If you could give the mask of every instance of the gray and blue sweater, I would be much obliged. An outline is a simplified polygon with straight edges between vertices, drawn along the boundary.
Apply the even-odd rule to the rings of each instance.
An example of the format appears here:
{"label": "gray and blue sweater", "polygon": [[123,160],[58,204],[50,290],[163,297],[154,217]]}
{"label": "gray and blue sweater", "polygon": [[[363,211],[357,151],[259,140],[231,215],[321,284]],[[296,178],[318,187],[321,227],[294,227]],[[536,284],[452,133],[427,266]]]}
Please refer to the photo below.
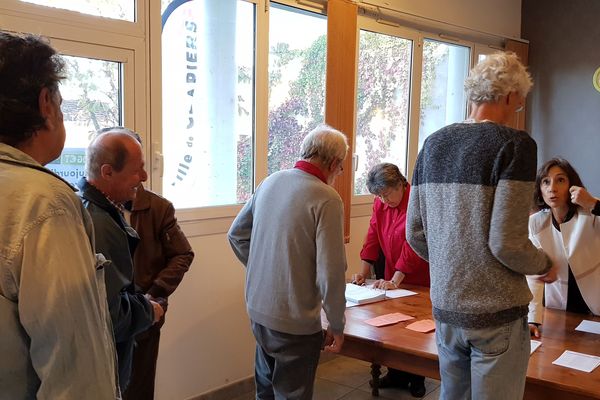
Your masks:
{"label": "gray and blue sweater", "polygon": [[527,315],[529,303],[532,297],[524,275],[546,273],[551,267],[550,259],[541,251],[535,248],[528,239],[528,218],[534,186],[536,167],[536,143],[526,132],[488,122],[454,124],[441,129],[428,138],[418,156],[414,173],[406,226],[407,240],[415,252],[430,263],[431,285],[431,298],[434,318],[445,323],[467,328],[481,328],[497,326]]}

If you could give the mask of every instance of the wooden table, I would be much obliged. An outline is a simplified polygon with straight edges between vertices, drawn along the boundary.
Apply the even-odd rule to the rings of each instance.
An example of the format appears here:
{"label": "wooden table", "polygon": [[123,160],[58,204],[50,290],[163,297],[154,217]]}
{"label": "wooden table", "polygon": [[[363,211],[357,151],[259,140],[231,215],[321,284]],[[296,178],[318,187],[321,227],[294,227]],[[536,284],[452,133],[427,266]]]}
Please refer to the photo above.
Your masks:
{"label": "wooden table", "polygon": [[[432,319],[431,306],[428,288],[404,285],[403,288],[415,291],[418,295],[348,308],[345,313],[346,317],[345,339],[341,354],[376,364],[372,373],[378,378],[379,372],[376,365],[384,365],[440,380],[435,333],[422,334],[404,328],[409,323],[426,318]],[[600,367],[590,373],[553,365],[552,362],[562,354],[565,349],[593,355],[600,356],[600,335],[575,331],[575,327],[584,319],[596,320],[600,322],[600,318],[547,309],[545,313],[541,345],[530,358],[525,391],[525,399],[600,399]],[[364,323],[366,319],[393,312],[399,312],[414,316],[415,320],[400,323],[390,326],[377,328]]]}

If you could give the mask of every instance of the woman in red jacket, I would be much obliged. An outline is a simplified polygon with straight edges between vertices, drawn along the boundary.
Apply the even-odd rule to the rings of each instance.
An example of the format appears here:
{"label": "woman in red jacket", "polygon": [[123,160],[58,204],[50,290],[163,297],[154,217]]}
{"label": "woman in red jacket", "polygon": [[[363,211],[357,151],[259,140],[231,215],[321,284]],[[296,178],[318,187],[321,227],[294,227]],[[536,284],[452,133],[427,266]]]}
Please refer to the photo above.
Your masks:
{"label": "woman in red jacket", "polygon": [[[395,164],[388,163],[382,163],[373,167],[369,172],[367,179],[367,189],[376,196],[373,207],[373,211],[368,232],[360,255],[362,260],[362,272],[353,276],[353,281],[358,284],[362,284],[367,277],[371,277],[373,265],[378,259],[381,252],[385,258],[385,266],[382,278],[376,281],[373,286],[388,290],[397,289],[400,283],[426,286],[430,286],[429,268],[428,263],[416,255],[406,240],[405,229],[407,208],[410,190],[410,186]],[[424,377],[389,368],[388,372],[380,381],[379,388],[392,387],[409,388],[411,393],[414,397],[421,397],[425,395]]]}

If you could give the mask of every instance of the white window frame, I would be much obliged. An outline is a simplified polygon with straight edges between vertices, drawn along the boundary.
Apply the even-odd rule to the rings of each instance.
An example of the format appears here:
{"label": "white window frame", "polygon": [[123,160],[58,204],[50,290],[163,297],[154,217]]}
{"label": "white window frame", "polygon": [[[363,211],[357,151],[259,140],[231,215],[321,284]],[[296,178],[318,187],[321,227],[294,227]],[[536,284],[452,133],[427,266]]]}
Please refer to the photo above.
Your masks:
{"label": "white window frame", "polygon": [[122,63],[122,78],[123,122],[125,126],[138,132],[143,137],[145,157],[149,160],[151,146],[147,138],[151,137],[148,131],[150,114],[146,95],[149,91],[146,76],[146,47],[145,40],[147,0],[136,0],[136,22],[132,22],[99,17],[61,9],[32,4],[16,0],[3,0],[0,6],[1,30],[13,32],[38,34],[47,37],[58,52],[65,55],[97,59]]}
{"label": "white window frame", "polygon": [[[0,15],[15,16],[22,16],[28,19],[36,19],[43,23],[63,25],[86,29],[92,27],[96,29],[105,31],[110,34],[119,34],[143,37],[145,33],[145,24],[147,12],[147,1],[153,0],[135,0],[135,21],[129,21],[110,18],[100,17],[75,11],[29,3],[18,0],[3,0],[0,4]],[[38,33],[43,34],[37,28],[30,33]],[[5,29],[4,24],[0,28]]]}
{"label": "white window frame", "polygon": [[[410,183],[418,154],[419,133],[420,125],[420,111],[421,89],[423,57],[423,44],[425,39],[446,43],[450,45],[458,45],[470,48],[470,60],[469,65],[473,67],[476,43],[458,38],[404,27],[392,21],[378,20],[372,17],[359,15],[357,27],[357,35],[361,29],[398,37],[413,40],[413,49],[412,56],[410,98],[407,152],[405,169],[407,178]],[[371,215],[371,206],[375,196],[368,194],[356,195],[352,194],[352,217]],[[478,45],[482,47],[489,48],[488,46]],[[354,182],[354,175],[351,180]]]}
{"label": "white window frame", "polygon": [[[360,31],[364,30],[396,37],[412,41],[412,56],[410,69],[409,108],[407,138],[407,152],[406,165],[402,166],[407,173],[409,172],[413,142],[412,138],[415,131],[417,134],[417,146],[418,144],[418,138],[419,120],[418,105],[420,101],[420,97],[414,97],[420,93],[421,65],[422,50],[420,34],[414,30],[400,26],[394,23],[375,19],[370,17],[359,15],[357,23],[357,35],[360,35]],[[355,211],[361,215],[367,212],[369,216],[372,210],[370,206],[373,202],[374,196],[370,194],[365,194],[355,195],[352,188],[352,217],[356,216]],[[352,185],[354,188],[354,173],[357,167],[353,165]],[[356,127],[357,110],[355,110],[354,123]],[[356,64],[358,69],[359,51],[357,51],[357,60]],[[369,205],[369,207],[356,207],[354,206]],[[357,78],[356,87],[358,87],[358,73],[356,73]],[[356,143],[356,137],[353,142]]]}

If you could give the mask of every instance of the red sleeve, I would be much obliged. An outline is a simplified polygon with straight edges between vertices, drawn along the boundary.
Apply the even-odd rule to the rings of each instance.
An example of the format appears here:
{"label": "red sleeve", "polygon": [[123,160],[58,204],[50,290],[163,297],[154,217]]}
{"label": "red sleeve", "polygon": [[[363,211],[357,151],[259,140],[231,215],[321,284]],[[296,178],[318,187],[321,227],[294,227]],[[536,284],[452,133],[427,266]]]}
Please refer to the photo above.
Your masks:
{"label": "red sleeve", "polygon": [[360,253],[360,258],[365,261],[374,262],[378,259],[379,255],[380,247],[377,230],[377,221],[376,202],[374,202],[373,207],[372,214],[368,231],[364,241],[363,247]]}
{"label": "red sleeve", "polygon": [[430,286],[429,265],[426,261],[419,257],[410,246],[407,241],[404,241],[401,254],[394,267],[396,271],[397,269],[406,275],[402,283],[424,286]]}

